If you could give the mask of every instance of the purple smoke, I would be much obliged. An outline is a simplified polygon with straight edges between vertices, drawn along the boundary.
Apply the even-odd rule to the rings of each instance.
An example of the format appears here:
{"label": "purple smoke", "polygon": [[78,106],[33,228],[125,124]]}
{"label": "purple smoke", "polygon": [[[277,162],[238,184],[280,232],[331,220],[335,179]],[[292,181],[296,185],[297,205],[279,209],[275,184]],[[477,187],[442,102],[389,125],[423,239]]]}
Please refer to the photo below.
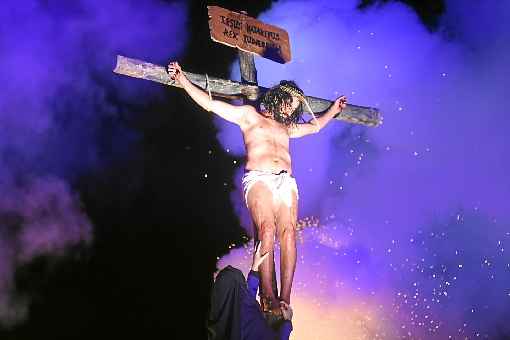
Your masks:
{"label": "purple smoke", "polygon": [[[0,57],[2,70],[0,76],[0,186],[0,322],[8,325],[23,319],[26,314],[27,298],[17,292],[13,280],[17,265],[26,263],[36,256],[47,254],[62,254],[68,246],[92,240],[92,226],[81,205],[79,196],[72,187],[73,180],[78,176],[98,167],[108,164],[109,159],[126,153],[136,134],[121,123],[119,109],[111,98],[113,92],[123,102],[137,105],[157,98],[162,92],[161,88],[126,80],[112,72],[117,53],[158,63],[165,62],[183,48],[186,38],[184,28],[186,9],[182,3],[172,4],[155,1],[99,1],[87,0],[67,2],[57,1],[20,1],[9,0],[3,2],[0,11]],[[106,134],[109,152],[100,152],[100,138],[104,139]],[[110,126],[106,132],[104,125]]]}
{"label": "purple smoke", "polygon": [[[506,121],[505,94],[510,86],[510,70],[503,58],[510,49],[509,4],[497,1],[473,2],[447,1],[447,9],[437,33],[427,31],[413,11],[404,5],[392,2],[362,11],[356,10],[357,0],[339,2],[321,1],[284,1],[276,3],[270,11],[258,17],[263,21],[285,28],[289,33],[294,61],[284,66],[257,57],[259,84],[269,86],[283,79],[295,79],[307,94],[333,99],[340,94],[347,94],[351,103],[379,107],[385,116],[385,124],[374,129],[333,122],[319,134],[292,141],[293,169],[300,186],[300,216],[314,216],[320,219],[320,228],[303,232],[296,278],[296,295],[313,292],[319,299],[340,306],[347,301],[356,300],[376,306],[385,327],[364,332],[365,336],[388,338],[433,338],[496,337],[499,332],[510,334],[510,327],[504,322],[510,303],[509,269],[510,261],[506,247],[510,241],[508,205],[510,194],[510,162],[505,156],[508,143]],[[219,137],[225,147],[235,152],[242,150],[242,139],[235,126],[218,121]],[[239,189],[232,195],[243,222],[250,227]],[[322,285],[315,280],[318,272],[327,277]],[[239,74],[235,63],[232,73]]]}

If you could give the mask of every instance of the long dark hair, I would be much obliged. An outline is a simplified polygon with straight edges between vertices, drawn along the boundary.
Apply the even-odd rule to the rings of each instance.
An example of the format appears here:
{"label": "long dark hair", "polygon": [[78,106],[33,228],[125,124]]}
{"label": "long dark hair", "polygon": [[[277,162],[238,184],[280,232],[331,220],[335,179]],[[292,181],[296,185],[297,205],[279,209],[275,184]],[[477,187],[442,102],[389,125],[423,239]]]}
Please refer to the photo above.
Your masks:
{"label": "long dark hair", "polygon": [[[266,92],[261,101],[261,103],[266,111],[271,113],[276,121],[285,125],[288,126],[298,123],[302,117],[303,111],[303,106],[302,99],[304,96],[304,92],[297,85],[294,81],[282,80],[279,84],[273,87]],[[292,100],[293,95],[298,97],[300,105],[293,111],[291,115],[287,116],[282,113],[283,106],[292,104],[293,98]]]}

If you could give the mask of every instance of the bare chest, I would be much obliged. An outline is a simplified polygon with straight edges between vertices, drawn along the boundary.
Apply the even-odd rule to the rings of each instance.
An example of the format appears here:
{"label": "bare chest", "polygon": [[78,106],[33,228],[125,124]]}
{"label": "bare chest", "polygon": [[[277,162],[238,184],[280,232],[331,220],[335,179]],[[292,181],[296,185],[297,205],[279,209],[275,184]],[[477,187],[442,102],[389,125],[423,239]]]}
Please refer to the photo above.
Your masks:
{"label": "bare chest", "polygon": [[243,132],[244,136],[247,141],[250,140],[266,141],[282,145],[288,145],[289,141],[289,136],[287,128],[283,125],[271,119],[267,118],[261,117],[245,128]]}

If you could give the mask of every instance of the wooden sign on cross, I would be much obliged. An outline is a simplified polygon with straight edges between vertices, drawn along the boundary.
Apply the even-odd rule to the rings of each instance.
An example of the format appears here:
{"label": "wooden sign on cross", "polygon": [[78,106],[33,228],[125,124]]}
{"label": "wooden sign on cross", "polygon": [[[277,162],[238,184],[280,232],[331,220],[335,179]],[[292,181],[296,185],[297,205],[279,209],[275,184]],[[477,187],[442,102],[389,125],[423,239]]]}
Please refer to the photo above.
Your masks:
{"label": "wooden sign on cross", "polygon": [[281,63],[288,63],[291,59],[291,53],[288,33],[284,29],[264,23],[243,13],[238,13],[216,6],[208,6],[209,24],[211,38],[215,41],[247,52],[251,52],[268,59]]}

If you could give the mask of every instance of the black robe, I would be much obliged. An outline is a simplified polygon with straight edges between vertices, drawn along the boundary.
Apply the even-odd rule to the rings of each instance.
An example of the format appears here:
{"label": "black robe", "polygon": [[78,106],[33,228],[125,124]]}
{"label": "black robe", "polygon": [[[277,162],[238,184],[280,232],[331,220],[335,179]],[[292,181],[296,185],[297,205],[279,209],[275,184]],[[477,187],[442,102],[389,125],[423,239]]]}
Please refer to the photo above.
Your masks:
{"label": "black robe", "polygon": [[211,299],[211,307],[208,320],[209,340],[238,340],[241,338],[240,319],[240,305],[245,293],[242,288],[246,285],[245,277],[240,270],[228,265],[218,273],[213,287]]}

